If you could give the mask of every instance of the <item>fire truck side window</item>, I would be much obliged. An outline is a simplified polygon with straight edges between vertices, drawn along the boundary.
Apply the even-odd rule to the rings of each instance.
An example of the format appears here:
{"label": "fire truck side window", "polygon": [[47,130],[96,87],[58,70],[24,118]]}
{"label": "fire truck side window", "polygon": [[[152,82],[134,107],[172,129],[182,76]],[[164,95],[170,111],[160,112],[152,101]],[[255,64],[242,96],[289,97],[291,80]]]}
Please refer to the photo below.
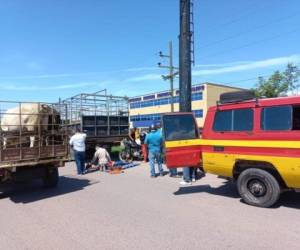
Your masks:
{"label": "fire truck side window", "polygon": [[194,119],[192,115],[186,114],[188,115],[172,115],[164,116],[163,119],[163,127],[165,139],[166,141],[179,140],[194,139],[199,138],[197,126]]}
{"label": "fire truck side window", "polygon": [[214,131],[221,132],[231,132],[248,131],[252,131],[253,129],[253,110],[251,109],[239,109],[235,110],[217,111],[215,117],[213,127]]}
{"label": "fire truck side window", "polygon": [[275,107],[270,107],[264,108],[262,109],[261,118],[261,129],[264,130],[276,131],[276,130],[280,131],[291,130],[293,125],[292,118],[292,106],[279,106]]}

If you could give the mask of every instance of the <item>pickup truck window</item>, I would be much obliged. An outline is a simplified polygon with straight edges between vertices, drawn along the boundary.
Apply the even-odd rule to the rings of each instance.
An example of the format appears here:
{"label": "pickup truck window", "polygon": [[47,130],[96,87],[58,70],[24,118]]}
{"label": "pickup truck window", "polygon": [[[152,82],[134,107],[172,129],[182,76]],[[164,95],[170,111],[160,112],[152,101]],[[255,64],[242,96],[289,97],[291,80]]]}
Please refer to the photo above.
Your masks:
{"label": "pickup truck window", "polygon": [[186,114],[182,115],[172,115],[164,116],[163,119],[163,124],[165,140],[168,141],[180,140],[195,139],[199,137],[198,129],[194,119],[193,115],[189,114]]}
{"label": "pickup truck window", "polygon": [[293,110],[292,106],[287,105],[289,106],[283,106],[271,107],[263,108],[261,114],[261,129],[264,130],[272,130],[270,131],[277,130],[291,130],[293,122],[292,121],[292,110]]}
{"label": "pickup truck window", "polygon": [[236,109],[238,110],[233,110],[217,111],[215,117],[213,127],[214,131],[221,132],[229,132],[248,131],[252,131],[253,129],[253,120],[254,118],[252,109]]}

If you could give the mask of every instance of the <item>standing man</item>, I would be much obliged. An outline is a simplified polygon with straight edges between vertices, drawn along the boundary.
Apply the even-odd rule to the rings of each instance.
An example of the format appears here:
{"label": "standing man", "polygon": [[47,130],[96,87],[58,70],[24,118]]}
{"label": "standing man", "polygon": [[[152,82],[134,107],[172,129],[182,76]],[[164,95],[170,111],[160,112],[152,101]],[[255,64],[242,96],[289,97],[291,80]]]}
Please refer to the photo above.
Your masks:
{"label": "standing man", "polygon": [[69,142],[74,152],[74,155],[77,168],[77,174],[79,175],[83,175],[85,172],[85,152],[86,148],[85,146],[86,134],[81,132],[81,129],[76,129],[76,133],[72,136]]}
{"label": "standing man", "polygon": [[158,130],[156,126],[152,125],[151,125],[149,134],[146,136],[145,143],[147,145],[149,152],[150,169],[151,175],[152,178],[156,177],[155,170],[155,161],[157,162],[160,175],[161,176],[163,176],[162,159],[162,142],[163,140],[162,135],[160,130]]}

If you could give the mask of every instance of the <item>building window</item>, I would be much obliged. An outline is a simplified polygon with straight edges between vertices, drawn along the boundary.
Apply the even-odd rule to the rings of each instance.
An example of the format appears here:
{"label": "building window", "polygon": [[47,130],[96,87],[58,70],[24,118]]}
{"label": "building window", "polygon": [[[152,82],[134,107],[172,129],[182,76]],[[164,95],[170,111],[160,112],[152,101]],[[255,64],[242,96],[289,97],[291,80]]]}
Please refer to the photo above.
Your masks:
{"label": "building window", "polygon": [[159,93],[157,94],[157,98],[166,97],[171,95],[171,92],[165,92],[163,93]]}
{"label": "building window", "polygon": [[144,95],[143,100],[148,100],[155,99],[155,95],[150,95],[149,96],[145,96]]}
{"label": "building window", "polygon": [[142,101],[141,100],[141,98],[131,98],[133,99],[129,99],[130,104],[132,102]]}
{"label": "building window", "polygon": [[192,96],[192,101],[202,100],[203,98],[203,93],[201,92],[197,92],[199,93],[193,93]]}
{"label": "building window", "polygon": [[[171,104],[171,97],[166,97],[168,98],[161,98],[153,100],[149,100],[145,101],[137,102],[130,103],[130,109],[135,109],[149,107],[155,106],[166,105]],[[204,99],[203,98],[203,94],[202,92],[192,93],[192,101],[196,101]],[[179,103],[179,96],[174,96],[173,99],[173,103]],[[144,101],[147,98],[153,97],[153,95],[151,96],[144,97]],[[135,98],[136,100],[139,98]],[[166,94],[168,94],[167,93],[163,93]],[[171,92],[167,92],[169,93]]]}
{"label": "building window", "polygon": [[194,110],[193,112],[196,118],[202,118],[203,116],[203,110]]}

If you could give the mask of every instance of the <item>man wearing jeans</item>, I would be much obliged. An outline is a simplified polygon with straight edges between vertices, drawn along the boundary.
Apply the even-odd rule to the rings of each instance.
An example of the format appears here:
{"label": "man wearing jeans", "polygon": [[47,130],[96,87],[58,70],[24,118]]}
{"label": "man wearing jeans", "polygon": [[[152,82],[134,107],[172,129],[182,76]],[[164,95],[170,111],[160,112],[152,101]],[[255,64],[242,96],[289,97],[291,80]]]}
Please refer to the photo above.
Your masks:
{"label": "man wearing jeans", "polygon": [[150,128],[150,133],[146,136],[145,143],[147,145],[149,152],[149,159],[151,176],[152,178],[156,177],[155,170],[155,161],[157,162],[159,170],[160,176],[163,176],[162,159],[162,155],[161,157],[162,151],[162,135],[160,130],[158,130],[156,126],[152,125]]}
{"label": "man wearing jeans", "polygon": [[75,161],[76,161],[77,171],[78,175],[81,175],[85,173],[85,150],[86,150],[85,146],[86,134],[81,132],[81,130],[77,128],[76,132],[71,138],[69,142],[69,143],[73,149],[74,153]]}

